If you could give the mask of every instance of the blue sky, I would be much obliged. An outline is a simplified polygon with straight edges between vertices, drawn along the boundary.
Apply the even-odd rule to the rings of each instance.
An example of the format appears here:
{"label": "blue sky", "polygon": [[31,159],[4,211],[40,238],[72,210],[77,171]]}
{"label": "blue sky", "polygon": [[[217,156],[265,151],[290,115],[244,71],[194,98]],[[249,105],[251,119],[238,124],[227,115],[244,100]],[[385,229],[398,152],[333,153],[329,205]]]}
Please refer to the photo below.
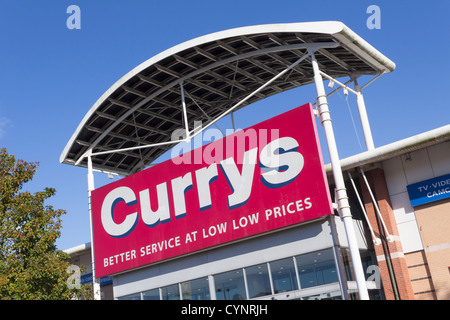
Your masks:
{"label": "blue sky", "polygon": [[[384,76],[365,89],[364,94],[375,145],[379,146],[449,124],[450,110],[446,95],[449,89],[450,28],[448,24],[450,0],[412,1],[303,1],[299,0],[255,1],[163,1],[49,0],[35,1],[1,0],[0,5],[0,145],[20,159],[41,162],[34,180],[24,188],[34,192],[48,186],[56,188],[57,194],[47,203],[68,212],[63,218],[62,236],[57,242],[58,248],[65,249],[90,241],[87,192],[86,169],[60,164],[59,157],[64,147],[84,115],[101,95],[116,81],[134,67],[162,51],[180,43],[202,35],[231,28],[259,24],[336,20],[341,21],[397,64],[396,71]],[[308,86],[277,95],[236,112],[237,127],[244,128],[315,99],[314,86]],[[342,158],[361,152],[353,127],[345,96],[337,94],[329,99],[339,152]],[[73,4],[81,8],[81,30],[70,30],[66,27],[67,7]],[[366,9],[373,3],[381,8],[381,29],[368,30]],[[348,100],[357,128],[359,138],[363,144],[354,98],[350,93]],[[104,175],[96,174],[96,187],[109,182]]]}

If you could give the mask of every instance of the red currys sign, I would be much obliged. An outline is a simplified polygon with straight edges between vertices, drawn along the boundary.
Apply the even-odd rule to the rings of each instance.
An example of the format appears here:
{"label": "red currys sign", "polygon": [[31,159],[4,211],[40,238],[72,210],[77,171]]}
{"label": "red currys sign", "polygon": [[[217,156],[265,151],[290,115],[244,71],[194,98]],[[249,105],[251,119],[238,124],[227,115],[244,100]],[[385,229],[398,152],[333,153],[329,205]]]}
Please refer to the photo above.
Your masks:
{"label": "red currys sign", "polygon": [[96,276],[101,277],[234,241],[332,214],[333,211],[316,130],[311,104],[307,104],[172,159],[92,191],[92,212]]}

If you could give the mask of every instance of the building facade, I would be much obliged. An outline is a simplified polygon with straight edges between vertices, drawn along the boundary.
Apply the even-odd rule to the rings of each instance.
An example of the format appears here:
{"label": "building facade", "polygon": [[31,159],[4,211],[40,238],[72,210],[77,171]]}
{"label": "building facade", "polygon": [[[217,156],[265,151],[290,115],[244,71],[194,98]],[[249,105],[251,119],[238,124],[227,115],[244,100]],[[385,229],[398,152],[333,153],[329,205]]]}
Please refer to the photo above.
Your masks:
{"label": "building facade", "polygon": [[[64,250],[65,253],[69,254],[71,264],[79,267],[80,273],[80,285],[93,284],[92,262],[91,243],[86,243],[75,247]],[[102,300],[114,300],[113,292],[112,277],[103,277],[100,282],[100,291],[99,295]]]}
{"label": "building facade", "polygon": [[446,175],[450,174],[450,142],[446,141],[403,154],[383,162],[384,175],[386,183],[385,193],[390,202],[390,208],[385,209],[396,219],[392,223],[392,231],[399,236],[399,247],[391,249],[393,258],[399,260],[399,270],[406,268],[407,272],[401,272],[408,275],[411,285],[411,291],[416,299],[431,299],[446,300],[450,299],[450,219],[449,210],[450,202],[449,198],[439,200],[430,188],[428,196],[431,202],[413,207],[407,190],[407,186],[426,181],[435,178],[444,177],[440,188],[441,192],[448,192],[448,182]]}
{"label": "building facade", "polygon": [[[432,299],[446,299],[449,281],[448,194],[450,126],[444,127],[388,145],[375,148],[361,90],[380,77],[395,70],[396,64],[339,21],[312,22],[251,26],[221,31],[190,40],[164,51],[142,63],[114,83],[87,112],[61,154],[60,162],[87,168],[91,219],[98,275],[112,275],[113,299]],[[304,163],[298,141],[304,146],[319,138],[294,139],[303,129],[304,116],[290,117],[298,123],[278,122],[273,128],[289,132],[276,141],[284,140],[288,145],[271,153],[275,158],[283,153],[294,158],[294,165],[275,165],[252,148],[239,150],[254,160],[247,181],[231,156],[231,168],[223,157],[209,166],[197,167],[187,173],[184,166],[163,166],[164,170],[148,173],[147,169],[174,145],[190,141],[221,119],[230,115],[234,129],[234,112],[247,105],[279,93],[312,83],[316,86],[316,106],[307,117],[319,119],[324,131],[331,163],[323,173],[321,156],[312,157],[306,163],[321,165],[320,179],[309,174],[297,180]],[[294,217],[286,215],[286,224],[255,226],[252,233],[243,230],[240,238],[232,236],[224,241],[204,243],[186,241],[182,250],[175,233],[188,234],[186,228],[214,223],[218,216],[198,213],[211,208],[211,190],[208,185],[218,179],[223,188],[215,193],[222,206],[217,212],[224,212],[249,203],[252,213],[263,209],[268,200],[277,200],[268,207],[281,216],[296,207],[298,212],[312,207],[313,216],[304,212]],[[355,95],[367,151],[345,159],[339,159],[327,98],[340,90]],[[107,186],[94,189],[94,170],[127,177]],[[188,219],[178,219],[186,216],[186,192],[194,187],[192,176],[197,182],[197,172],[202,179],[196,190],[195,209]],[[156,196],[164,205],[157,209],[150,206],[150,192],[158,187]],[[253,172],[262,192],[251,198]],[[308,193],[327,196],[311,205]],[[323,80],[330,80],[329,89],[336,83],[338,88],[326,94]],[[169,209],[167,182],[171,185],[173,213]],[[372,77],[366,84],[359,86],[357,79],[362,75]],[[296,193],[294,202],[285,194]],[[158,233],[148,230],[158,225]],[[116,213],[123,218],[116,222]],[[114,213],[116,204],[122,208]],[[147,186],[149,180],[157,185]]]}
{"label": "building facade", "polygon": [[[450,300],[450,215],[450,198],[445,198],[450,186],[450,181],[447,176],[450,172],[450,125],[348,158],[341,161],[347,177],[346,183],[359,247],[371,299],[404,300]],[[345,231],[338,214],[262,235],[118,274],[112,276],[112,283],[102,287],[103,298],[147,300],[217,300],[256,299],[358,299]],[[83,262],[86,266],[90,265],[90,247],[68,250],[75,264]],[[426,203],[417,205],[411,202],[412,195],[407,191],[412,187],[427,191],[424,196]],[[334,188],[330,177],[330,191]]]}

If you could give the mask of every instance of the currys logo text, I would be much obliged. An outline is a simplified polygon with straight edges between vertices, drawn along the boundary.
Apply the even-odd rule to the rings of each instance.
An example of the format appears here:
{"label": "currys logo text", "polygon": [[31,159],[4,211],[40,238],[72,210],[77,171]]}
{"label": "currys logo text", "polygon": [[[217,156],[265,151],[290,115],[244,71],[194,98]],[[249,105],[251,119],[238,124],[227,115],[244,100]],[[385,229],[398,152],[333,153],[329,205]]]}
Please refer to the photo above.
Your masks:
{"label": "currys logo text", "polygon": [[[105,197],[101,206],[101,221],[103,228],[111,237],[118,238],[125,237],[131,233],[137,225],[140,211],[140,218],[147,227],[152,228],[170,222],[173,216],[177,219],[183,218],[189,215],[186,204],[186,192],[194,192],[194,178],[196,183],[196,189],[200,210],[205,211],[213,207],[211,191],[219,175],[224,175],[229,188],[227,199],[228,211],[244,206],[251,196],[255,172],[257,170],[261,171],[259,183],[270,189],[276,189],[288,185],[298,177],[304,166],[304,157],[298,150],[300,145],[296,139],[287,136],[273,140],[261,148],[255,147],[243,153],[242,159],[228,158],[205,166],[192,172],[188,172],[171,180],[160,183],[152,187],[156,189],[156,198],[151,199],[149,188],[135,191],[127,186],[120,186],[110,191]],[[129,209],[124,219],[115,219],[115,214],[119,205]],[[172,204],[169,203],[169,187],[172,195]],[[241,170],[236,162],[242,163]]]}

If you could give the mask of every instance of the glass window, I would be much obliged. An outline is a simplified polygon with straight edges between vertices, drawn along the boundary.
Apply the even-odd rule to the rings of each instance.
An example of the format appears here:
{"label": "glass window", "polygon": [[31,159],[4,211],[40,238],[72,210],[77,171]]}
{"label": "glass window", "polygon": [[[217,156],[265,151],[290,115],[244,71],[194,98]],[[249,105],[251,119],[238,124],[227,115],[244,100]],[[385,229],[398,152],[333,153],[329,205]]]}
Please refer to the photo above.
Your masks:
{"label": "glass window", "polygon": [[245,300],[246,295],[245,290],[245,286],[243,274],[243,270],[239,269],[215,275],[214,278],[216,293],[216,300]]}
{"label": "glass window", "polygon": [[141,297],[140,293],[137,293],[129,295],[126,296],[118,297],[118,300],[141,300]]}
{"label": "glass window", "polygon": [[338,282],[338,277],[333,252],[331,248],[302,255],[296,257],[300,281],[301,288],[306,288],[336,282]]}
{"label": "glass window", "polygon": [[[384,292],[382,287],[382,283],[378,267],[376,260],[373,255],[373,251],[363,250],[360,253],[361,258],[366,280],[370,280],[374,281],[378,289],[369,290],[369,296],[371,300],[378,300],[385,299]],[[341,248],[341,252],[344,263],[345,270],[348,281],[354,281],[353,270],[353,265],[351,261],[349,250],[348,248]],[[353,300],[357,298],[357,293],[349,291],[350,296]]]}
{"label": "glass window", "polygon": [[258,265],[245,268],[249,296],[250,300],[252,298],[259,297],[272,294],[271,290],[270,281],[269,277],[267,264],[262,264]]}
{"label": "glass window", "polygon": [[336,292],[324,293],[318,294],[310,296],[304,297],[303,296],[302,300],[342,300],[342,297],[340,291],[334,291]]}
{"label": "glass window", "polygon": [[274,289],[274,293],[278,293],[290,291],[299,289],[298,288],[297,276],[296,273],[293,258],[289,258],[276,261],[270,262],[270,266],[272,278]]}
{"label": "glass window", "polygon": [[361,261],[362,259],[363,270],[365,271],[365,275],[366,281],[373,273],[373,269],[369,267],[373,267],[378,265],[373,261],[372,256],[370,251],[364,250],[362,251],[360,251]]}
{"label": "glass window", "polygon": [[197,279],[188,281],[181,283],[182,297],[183,300],[209,300],[210,298],[209,283],[208,278]]}
{"label": "glass window", "polygon": [[162,300],[180,300],[180,296],[178,283],[173,285],[171,285],[164,287],[161,288],[162,292]]}
{"label": "glass window", "polygon": [[154,289],[143,292],[143,300],[160,300],[160,296],[159,289],[157,288],[155,289]]}
{"label": "glass window", "polygon": [[[365,272],[365,275],[366,281],[373,273],[372,269],[369,269],[370,266],[377,266],[376,262],[374,260],[370,251],[364,250],[360,250],[360,254],[364,272]],[[352,263],[350,262],[351,260],[349,250],[348,248],[341,248],[341,252],[344,263],[347,279],[348,281],[352,281],[354,280]]]}

